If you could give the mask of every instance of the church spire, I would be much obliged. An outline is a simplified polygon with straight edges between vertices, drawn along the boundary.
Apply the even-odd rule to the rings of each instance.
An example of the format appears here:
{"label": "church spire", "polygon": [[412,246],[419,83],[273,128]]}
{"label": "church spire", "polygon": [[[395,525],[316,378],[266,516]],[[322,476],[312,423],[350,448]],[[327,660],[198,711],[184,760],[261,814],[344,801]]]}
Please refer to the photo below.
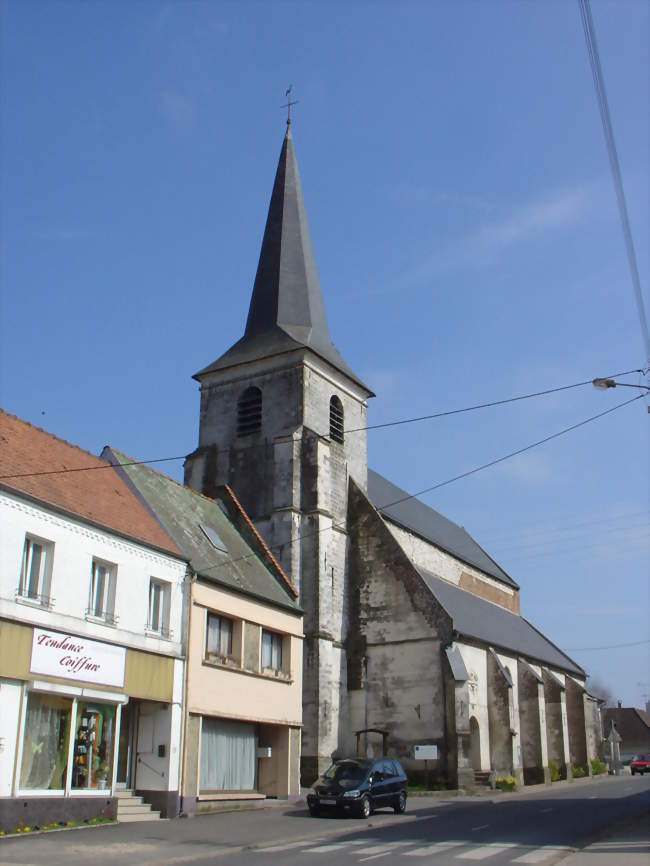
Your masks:
{"label": "church spire", "polygon": [[369,390],[349,368],[331,341],[303,199],[301,185],[290,127],[288,122],[274,182],[244,336],[227,352],[211,365],[198,373],[195,378],[216,370],[304,347],[312,350],[371,394]]}

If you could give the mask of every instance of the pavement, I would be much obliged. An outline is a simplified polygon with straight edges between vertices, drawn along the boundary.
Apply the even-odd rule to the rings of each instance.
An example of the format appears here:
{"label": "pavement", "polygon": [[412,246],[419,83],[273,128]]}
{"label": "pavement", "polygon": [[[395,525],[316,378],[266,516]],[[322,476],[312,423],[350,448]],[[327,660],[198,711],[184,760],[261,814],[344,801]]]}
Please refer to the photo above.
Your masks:
{"label": "pavement", "polygon": [[107,826],[0,840],[0,866],[86,866],[252,866],[295,866],[336,861],[337,866],[354,866],[376,858],[392,865],[461,866],[463,860],[486,860],[488,866],[525,863],[547,866],[561,862],[565,866],[645,866],[649,865],[650,837],[648,818],[650,806],[650,778],[612,777],[524,789],[518,793],[450,796],[451,791],[410,799],[406,815],[395,815],[389,810],[378,812],[368,820],[330,818],[312,819],[304,806],[278,802],[266,808],[237,813],[205,815],[191,819]]}

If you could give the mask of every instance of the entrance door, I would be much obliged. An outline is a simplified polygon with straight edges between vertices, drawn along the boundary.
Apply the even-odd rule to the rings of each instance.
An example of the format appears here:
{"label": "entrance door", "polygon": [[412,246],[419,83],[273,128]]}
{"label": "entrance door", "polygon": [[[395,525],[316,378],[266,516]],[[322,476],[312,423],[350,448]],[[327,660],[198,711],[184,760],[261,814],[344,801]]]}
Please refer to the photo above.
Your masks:
{"label": "entrance door", "polygon": [[122,706],[120,730],[118,748],[118,755],[116,788],[131,788],[133,784],[133,766],[135,762],[135,752],[134,747],[136,706],[132,701]]}

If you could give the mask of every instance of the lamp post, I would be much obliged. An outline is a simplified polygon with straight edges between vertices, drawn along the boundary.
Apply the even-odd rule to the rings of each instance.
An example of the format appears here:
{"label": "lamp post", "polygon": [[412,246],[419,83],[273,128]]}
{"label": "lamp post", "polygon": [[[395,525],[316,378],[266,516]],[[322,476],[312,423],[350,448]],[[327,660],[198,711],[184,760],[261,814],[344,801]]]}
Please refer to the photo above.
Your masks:
{"label": "lamp post", "polygon": [[[650,393],[650,386],[643,384],[634,384],[618,382],[611,378],[594,378],[592,381],[593,386],[598,389],[603,390],[619,387],[629,387],[644,390]],[[647,412],[650,413],[650,404],[647,408]]]}

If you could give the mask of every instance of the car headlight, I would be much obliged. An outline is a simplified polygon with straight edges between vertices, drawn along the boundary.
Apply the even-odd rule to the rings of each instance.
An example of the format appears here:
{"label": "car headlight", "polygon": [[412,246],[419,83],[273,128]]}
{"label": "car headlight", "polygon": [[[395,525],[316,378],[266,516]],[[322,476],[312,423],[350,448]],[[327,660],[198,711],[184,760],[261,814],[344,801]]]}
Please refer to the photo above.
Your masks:
{"label": "car headlight", "polygon": [[343,797],[346,798],[358,798],[361,794],[360,790],[356,789],[353,790],[344,792]]}

